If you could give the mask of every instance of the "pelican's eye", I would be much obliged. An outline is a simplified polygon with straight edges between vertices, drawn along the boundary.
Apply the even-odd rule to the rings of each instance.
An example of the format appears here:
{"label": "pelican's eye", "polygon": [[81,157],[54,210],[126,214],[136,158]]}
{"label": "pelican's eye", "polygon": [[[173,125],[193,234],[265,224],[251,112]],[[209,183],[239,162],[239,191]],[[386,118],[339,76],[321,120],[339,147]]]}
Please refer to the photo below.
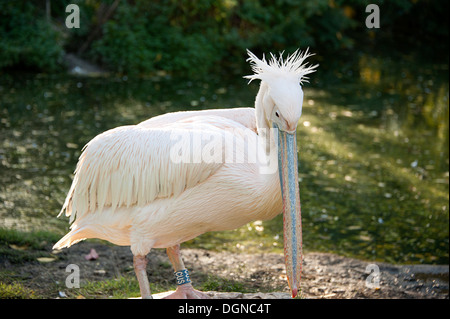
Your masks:
{"label": "pelican's eye", "polygon": [[276,117],[278,117],[279,119],[280,116],[277,110],[275,113]]}

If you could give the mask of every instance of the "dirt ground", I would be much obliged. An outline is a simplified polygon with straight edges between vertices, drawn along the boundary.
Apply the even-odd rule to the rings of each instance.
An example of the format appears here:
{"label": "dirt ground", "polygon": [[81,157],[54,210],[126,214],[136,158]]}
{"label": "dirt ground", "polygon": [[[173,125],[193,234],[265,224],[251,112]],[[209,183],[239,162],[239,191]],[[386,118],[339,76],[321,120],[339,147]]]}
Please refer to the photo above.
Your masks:
{"label": "dirt ground", "polygon": [[[304,262],[301,286],[301,298],[325,298],[340,299],[357,298],[362,299],[371,298],[449,298],[449,266],[417,265],[396,265],[377,263],[379,271],[379,288],[369,287],[365,284],[370,273],[366,273],[367,262],[326,253],[307,253],[304,258]],[[290,298],[285,276],[284,257],[280,254],[269,253],[259,254],[237,254],[226,252],[215,252],[198,249],[182,249],[184,261],[190,272],[193,283],[202,283],[213,278],[222,278],[229,283],[237,283],[252,293],[242,293],[238,292],[226,293],[224,287],[221,292],[210,291],[210,296],[214,298]],[[38,292],[40,296],[51,298],[60,298],[59,292],[68,275],[65,268],[70,264],[79,265],[81,286],[87,281],[100,281],[133,273],[132,256],[129,247],[110,246],[100,243],[82,242],[55,255],[55,260],[51,261],[12,264],[5,260],[0,263],[0,271],[11,270],[19,277],[23,285]],[[155,249],[148,256],[148,271],[150,283],[165,286],[173,282],[173,271],[164,250]],[[93,247],[98,254],[98,259],[88,261],[84,257]],[[65,294],[70,298],[78,295],[68,289]]]}

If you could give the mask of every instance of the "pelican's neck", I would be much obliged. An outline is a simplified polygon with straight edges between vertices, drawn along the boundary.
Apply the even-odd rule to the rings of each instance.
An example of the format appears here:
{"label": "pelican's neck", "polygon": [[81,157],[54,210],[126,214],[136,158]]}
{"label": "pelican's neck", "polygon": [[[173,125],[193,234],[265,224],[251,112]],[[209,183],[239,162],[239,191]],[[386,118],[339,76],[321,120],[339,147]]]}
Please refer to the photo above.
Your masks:
{"label": "pelican's neck", "polygon": [[281,212],[283,208],[283,203],[281,199],[281,193],[280,180],[278,172],[278,153],[274,134],[274,130],[271,130],[270,124],[267,120],[265,108],[270,101],[267,97],[269,87],[266,82],[261,81],[258,93],[256,96],[255,105],[256,127],[260,145],[264,151],[265,159],[260,163],[259,170],[259,178],[254,182],[256,193],[261,195],[258,205],[261,209],[259,210],[260,214],[257,218],[264,220],[272,218]]}
{"label": "pelican's neck", "polygon": [[262,136],[266,136],[265,135],[268,129],[270,129],[269,122],[268,124],[267,119],[263,106],[263,102],[268,92],[268,86],[266,82],[262,81],[261,80],[260,86],[255,102],[255,106],[256,124],[258,132],[258,135]]}
{"label": "pelican's neck", "polygon": [[257,132],[259,137],[261,138],[261,141],[265,147],[266,156],[271,160],[274,155],[273,151],[276,150],[276,145],[274,137],[273,131],[267,118],[266,109],[269,103],[273,103],[268,97],[268,91],[269,87],[267,83],[261,80],[260,88],[256,97],[255,104],[255,111]]}

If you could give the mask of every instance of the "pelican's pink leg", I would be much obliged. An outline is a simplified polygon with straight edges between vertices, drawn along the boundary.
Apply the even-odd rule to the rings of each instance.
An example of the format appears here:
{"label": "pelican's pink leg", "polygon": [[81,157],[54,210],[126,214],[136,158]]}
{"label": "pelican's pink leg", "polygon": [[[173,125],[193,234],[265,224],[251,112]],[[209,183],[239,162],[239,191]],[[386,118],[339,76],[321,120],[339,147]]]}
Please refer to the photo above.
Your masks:
{"label": "pelican's pink leg", "polygon": [[[170,295],[164,298],[167,299],[211,299],[208,295],[204,293],[194,289],[191,283],[185,283],[187,284],[178,285],[176,291]],[[175,245],[175,246],[167,248],[167,254],[172,264],[175,271],[176,272],[183,270],[186,270],[180,252],[180,245]]]}
{"label": "pelican's pink leg", "polygon": [[143,256],[139,255],[137,256],[133,256],[133,264],[135,271],[139,284],[142,299],[152,299],[149,283],[146,270],[147,262],[146,256]]}

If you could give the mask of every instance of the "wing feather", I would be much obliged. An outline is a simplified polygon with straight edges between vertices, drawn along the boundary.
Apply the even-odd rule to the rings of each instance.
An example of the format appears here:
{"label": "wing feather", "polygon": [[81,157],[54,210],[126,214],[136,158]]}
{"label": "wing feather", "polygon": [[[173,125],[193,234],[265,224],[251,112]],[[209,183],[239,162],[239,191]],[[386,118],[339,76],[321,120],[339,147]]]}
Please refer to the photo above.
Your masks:
{"label": "wing feather", "polygon": [[[195,133],[201,130],[209,130],[218,134],[228,134],[216,126],[204,123],[204,118],[200,125],[191,119],[187,123],[180,122],[160,128],[155,129],[139,126],[123,126],[105,132],[97,136],[86,145],[79,159],[72,184],[60,214],[65,211],[65,215],[70,217],[70,222],[91,212],[101,212],[105,207],[110,207],[112,211],[120,207],[143,206],[150,203],[156,199],[177,195],[205,180],[213,174],[222,166],[222,162],[218,163],[210,163],[202,162],[198,163],[174,162],[171,158],[171,148],[180,142],[173,138],[173,134],[187,136],[187,144]],[[222,125],[241,125],[231,120],[212,116],[209,121],[218,121]],[[194,153],[200,151],[195,149],[195,143],[191,143],[188,148]],[[221,143],[222,153],[225,143]],[[196,146],[203,147],[204,143]],[[228,120],[227,124],[222,123]]]}

